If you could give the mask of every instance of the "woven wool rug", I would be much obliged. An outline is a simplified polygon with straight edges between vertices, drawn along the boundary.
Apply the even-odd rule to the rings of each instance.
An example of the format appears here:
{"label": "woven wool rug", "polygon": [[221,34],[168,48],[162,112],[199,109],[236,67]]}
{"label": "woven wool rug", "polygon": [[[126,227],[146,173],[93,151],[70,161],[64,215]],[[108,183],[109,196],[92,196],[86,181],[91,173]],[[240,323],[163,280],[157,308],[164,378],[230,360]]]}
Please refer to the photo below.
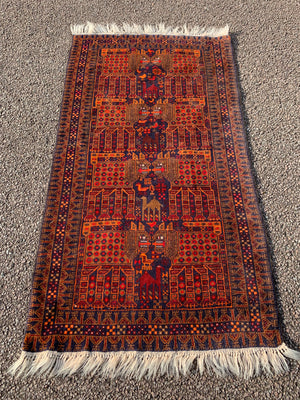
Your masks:
{"label": "woven wool rug", "polygon": [[72,27],[74,36],[68,65],[56,147],[33,282],[29,313],[22,354],[10,369],[11,374],[99,374],[105,377],[125,376],[150,377],[160,374],[178,375],[187,373],[194,365],[201,374],[206,369],[220,375],[233,374],[246,378],[262,373],[278,373],[289,369],[285,357],[299,359],[299,353],[288,348],[281,339],[264,232],[253,185],[242,122],[231,41],[227,28],[209,30],[130,25],[88,25]]}

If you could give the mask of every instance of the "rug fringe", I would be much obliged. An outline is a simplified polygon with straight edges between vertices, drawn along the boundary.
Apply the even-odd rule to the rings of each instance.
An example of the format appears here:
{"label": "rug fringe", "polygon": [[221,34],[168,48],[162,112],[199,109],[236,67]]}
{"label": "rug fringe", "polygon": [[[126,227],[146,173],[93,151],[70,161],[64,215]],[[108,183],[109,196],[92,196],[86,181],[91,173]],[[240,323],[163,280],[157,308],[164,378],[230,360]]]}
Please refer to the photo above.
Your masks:
{"label": "rug fringe", "polygon": [[288,371],[288,365],[284,357],[300,360],[300,352],[289,349],[284,343],[277,348],[256,348],[228,349],[205,351],[149,352],[124,351],[116,352],[77,352],[61,353],[53,351],[45,351],[38,353],[32,353],[23,351],[20,357],[10,368],[8,372],[12,375],[19,376],[41,375],[46,374],[53,376],[61,375],[68,376],[78,373],[91,376],[97,373],[104,378],[131,377],[139,379],[143,377],[150,378],[160,375],[176,376],[185,375],[192,369],[193,361],[197,360],[197,370],[201,374],[206,370],[219,376],[233,375],[246,379],[264,373],[273,375]]}
{"label": "rug fringe", "polygon": [[114,23],[110,24],[95,24],[91,22],[88,22],[83,25],[71,25],[71,31],[73,35],[93,35],[97,34],[104,35],[123,35],[121,34],[137,35],[144,34],[149,35],[194,36],[201,36],[216,37],[228,35],[229,31],[229,26],[227,25],[221,28],[210,28],[208,29],[195,26],[190,28],[185,25],[178,27],[167,26],[163,23],[155,25],[143,25],[123,23],[122,27]]}

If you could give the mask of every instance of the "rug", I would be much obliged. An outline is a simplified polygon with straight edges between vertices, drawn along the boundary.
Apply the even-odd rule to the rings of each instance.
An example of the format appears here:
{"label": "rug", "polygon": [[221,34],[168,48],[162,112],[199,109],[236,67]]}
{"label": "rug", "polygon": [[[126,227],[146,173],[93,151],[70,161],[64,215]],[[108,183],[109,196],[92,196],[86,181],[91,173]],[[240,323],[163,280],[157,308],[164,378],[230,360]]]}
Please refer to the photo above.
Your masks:
{"label": "rug", "polygon": [[87,25],[72,26],[73,40],[68,64],[57,139],[33,281],[27,325],[21,357],[10,367],[10,373],[17,375],[46,374],[68,376],[75,373],[108,377],[153,377],[160,375],[180,376],[193,369],[248,378],[263,373],[281,373],[288,369],[287,357],[299,359],[299,353],[284,344],[280,333],[266,240],[251,173],[241,114],[232,46],[228,28],[204,30],[198,28],[130,25]]}

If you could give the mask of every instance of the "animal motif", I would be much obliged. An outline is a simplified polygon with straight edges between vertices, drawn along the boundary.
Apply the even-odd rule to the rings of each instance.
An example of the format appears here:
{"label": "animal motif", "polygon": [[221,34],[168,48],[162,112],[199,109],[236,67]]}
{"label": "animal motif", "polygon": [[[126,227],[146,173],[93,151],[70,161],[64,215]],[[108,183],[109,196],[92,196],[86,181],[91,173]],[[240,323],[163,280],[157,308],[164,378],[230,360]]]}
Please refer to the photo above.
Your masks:
{"label": "animal motif", "polygon": [[142,269],[146,270],[150,270],[151,268],[151,264],[153,260],[149,259],[151,260],[148,259],[146,254],[145,253],[141,253],[140,258],[141,256],[142,264]]}
{"label": "animal motif", "polygon": [[158,214],[158,220],[161,220],[161,210],[162,204],[156,199],[155,198],[153,199],[148,203],[147,204],[147,199],[146,197],[142,197],[143,204],[142,205],[142,220],[145,220],[145,212],[150,213],[148,212],[152,211],[154,217],[155,216],[157,210]]}
{"label": "animal motif", "polygon": [[152,300],[154,300],[157,291],[158,299],[161,300],[161,271],[165,269],[160,265],[156,267],[155,274],[155,278],[152,277],[147,271],[140,277],[139,282],[139,294],[140,302],[142,299],[143,291],[145,294],[146,301],[149,301],[149,290],[151,287],[152,291]]}
{"label": "animal motif", "polygon": [[144,187],[141,185],[142,184],[138,182],[136,185],[139,192],[147,192],[149,188],[148,186]]}

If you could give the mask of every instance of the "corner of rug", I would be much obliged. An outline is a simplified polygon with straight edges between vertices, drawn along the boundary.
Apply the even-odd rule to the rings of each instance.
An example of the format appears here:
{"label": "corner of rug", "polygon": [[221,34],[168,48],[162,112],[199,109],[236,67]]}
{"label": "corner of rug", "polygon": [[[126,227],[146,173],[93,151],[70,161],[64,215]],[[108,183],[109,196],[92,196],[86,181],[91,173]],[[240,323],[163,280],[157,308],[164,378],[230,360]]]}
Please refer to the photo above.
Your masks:
{"label": "corner of rug", "polygon": [[123,23],[121,26],[113,23],[109,24],[97,24],[88,21],[86,24],[71,25],[71,31],[73,35],[121,35],[125,34],[130,35],[140,35],[144,34],[149,35],[160,35],[183,36],[203,36],[214,37],[225,36],[229,34],[229,26],[228,24],[220,28],[208,28],[196,26],[192,27],[188,27],[187,25],[179,26],[175,27],[167,26],[163,23],[152,25],[143,24],[145,25]]}
{"label": "corner of rug", "polygon": [[107,378],[126,377],[140,379],[144,377],[149,378],[164,375],[176,377],[188,374],[196,360],[197,370],[201,375],[205,370],[209,373],[214,373],[219,376],[233,375],[237,377],[247,379],[262,374],[273,375],[283,373],[289,370],[285,357],[300,361],[300,352],[290,349],[284,343],[277,348],[257,348],[229,349],[205,351],[149,352],[124,351],[107,353],[101,352],[77,352],[61,353],[53,351],[45,351],[38,353],[32,353],[23,351],[19,359],[9,368],[8,373],[14,376],[46,375],[55,376],[70,376],[75,373],[91,376],[97,373],[102,377]]}

